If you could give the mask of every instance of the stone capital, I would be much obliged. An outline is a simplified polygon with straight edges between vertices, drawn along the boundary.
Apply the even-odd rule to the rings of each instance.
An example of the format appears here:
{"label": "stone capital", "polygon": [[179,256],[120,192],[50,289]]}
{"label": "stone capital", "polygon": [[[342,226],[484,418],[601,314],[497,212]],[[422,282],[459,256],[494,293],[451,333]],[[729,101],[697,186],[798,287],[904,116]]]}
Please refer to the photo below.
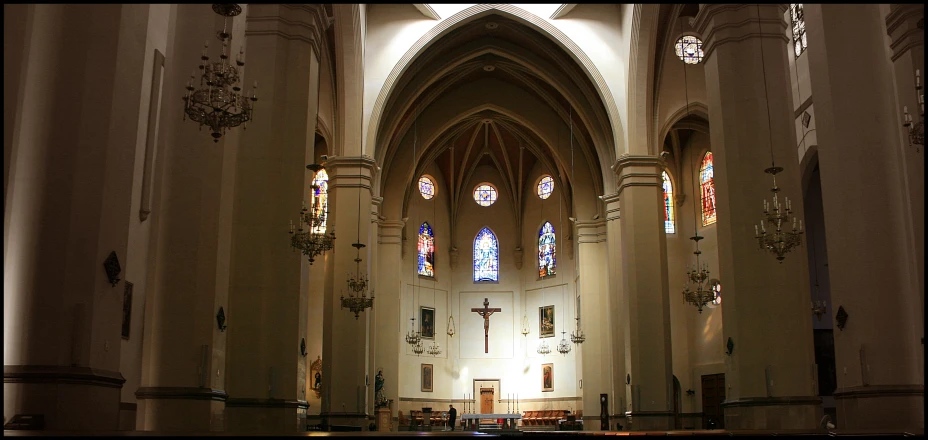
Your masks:
{"label": "stone capital", "polygon": [[357,179],[361,179],[361,186],[371,191],[371,182],[379,168],[372,157],[365,155],[359,156],[329,156],[325,163],[325,167],[329,176],[329,187],[333,188],[358,187]]}
{"label": "stone capital", "polygon": [[616,196],[620,195],[627,187],[638,186],[657,187],[661,186],[661,173],[664,163],[662,159],[657,156],[623,154],[616,161],[611,168],[617,177],[617,189]]}
{"label": "stone capital", "polygon": [[783,18],[787,4],[706,4],[701,7],[693,23],[695,29],[702,36],[704,56],[707,60],[716,48],[728,43],[740,42],[750,38],[768,38],[781,39],[785,43],[789,43],[789,39],[786,35],[787,24]]}
{"label": "stone capital", "polygon": [[892,60],[894,61],[911,49],[915,49],[919,51],[923,51],[924,41],[924,4],[892,4],[891,11],[886,18],[887,33],[891,38],[890,48],[892,51]]}
{"label": "stone capital", "polygon": [[318,60],[325,44],[325,32],[331,22],[327,16],[321,4],[259,4],[248,4],[246,36],[276,36],[293,41],[300,41],[310,44],[313,48],[313,53]]}
{"label": "stone capital", "polygon": [[583,245],[583,244],[600,243],[606,242],[606,220],[592,220],[588,221],[578,220],[574,223],[577,231],[578,244]]}
{"label": "stone capital", "polygon": [[402,245],[402,230],[405,225],[405,221],[399,220],[388,220],[383,219],[376,221],[379,227],[378,236],[378,244],[385,244]]}
{"label": "stone capital", "polygon": [[620,200],[618,192],[615,193],[599,196],[600,200],[604,203],[605,209],[605,217],[607,221],[616,220],[620,218]]}

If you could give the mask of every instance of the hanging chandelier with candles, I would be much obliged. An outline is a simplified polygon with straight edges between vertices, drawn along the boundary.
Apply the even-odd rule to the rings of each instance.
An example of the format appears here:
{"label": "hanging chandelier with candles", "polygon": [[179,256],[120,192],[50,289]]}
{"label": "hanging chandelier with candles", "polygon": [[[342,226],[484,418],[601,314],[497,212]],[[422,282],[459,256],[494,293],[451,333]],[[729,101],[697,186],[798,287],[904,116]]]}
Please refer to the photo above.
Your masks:
{"label": "hanging chandelier with candles", "polygon": [[211,130],[214,142],[217,142],[227,129],[246,123],[253,118],[253,104],[256,100],[257,81],[255,81],[250,98],[242,93],[240,69],[245,65],[243,43],[234,64],[228,59],[232,35],[227,30],[228,17],[233,17],[241,14],[242,10],[238,4],[213,4],[211,9],[218,14],[225,17],[222,31],[216,34],[221,43],[221,50],[219,61],[209,63],[208,48],[208,39],[205,44],[201,55],[199,88],[194,87],[195,70],[186,86],[186,92],[183,97],[184,105],[184,119],[189,118],[201,126],[207,125]]}
{"label": "hanging chandelier with candles", "polygon": [[579,324],[580,318],[578,317],[574,319],[577,321],[577,327],[575,331],[571,332],[571,341],[576,344],[582,344],[585,340],[585,334],[580,327],[580,322]]}
{"label": "hanging chandelier with candles", "polygon": [[433,340],[431,344],[429,346],[427,350],[427,353],[432,356],[437,356],[441,354],[442,352],[440,346],[437,342]]}
{"label": "hanging chandelier with candles", "polygon": [[291,247],[298,250],[308,257],[311,266],[316,257],[325,252],[334,248],[335,232],[326,233],[327,203],[324,198],[328,196],[323,194],[320,184],[316,182],[315,175],[325,167],[319,164],[310,164],[306,167],[313,172],[311,205],[308,210],[304,202],[298,218],[298,230],[295,232],[293,223],[290,223]]}
{"label": "hanging chandelier with candles", "polygon": [[690,238],[696,243],[696,250],[693,252],[696,256],[696,265],[688,268],[686,281],[684,287],[683,294],[685,302],[696,306],[700,314],[704,306],[716,300],[716,292],[709,285],[709,274],[708,265],[705,263],[700,264],[699,258],[701,253],[698,246],[698,242],[705,237],[698,236],[698,230],[696,235]]}
{"label": "hanging chandelier with candles", "polygon": [[551,349],[550,347],[544,339],[542,339],[536,351],[537,353],[542,355],[546,355],[551,353]]}
{"label": "hanging chandelier with candles", "polygon": [[563,355],[567,354],[571,351],[571,347],[570,343],[566,340],[566,331],[562,331],[562,339],[559,343],[557,347],[557,351]]}
{"label": "hanging chandelier with candles", "polygon": [[411,322],[411,329],[407,333],[405,339],[408,344],[414,346],[421,341],[421,337],[420,333],[416,330],[415,325],[415,318],[410,318]]}
{"label": "hanging chandelier with candles", "polygon": [[[368,294],[370,283],[367,275],[362,275],[360,269],[360,250],[367,245],[360,243],[361,201],[361,189],[362,185],[358,184],[358,211],[357,234],[357,242],[352,244],[352,247],[356,248],[357,255],[354,260],[356,263],[356,270],[355,274],[347,274],[348,296],[341,296],[341,308],[347,308],[355,314],[357,320],[360,312],[372,307],[374,298],[373,290]],[[362,174],[361,163],[359,160],[359,170],[358,175],[360,180]]]}

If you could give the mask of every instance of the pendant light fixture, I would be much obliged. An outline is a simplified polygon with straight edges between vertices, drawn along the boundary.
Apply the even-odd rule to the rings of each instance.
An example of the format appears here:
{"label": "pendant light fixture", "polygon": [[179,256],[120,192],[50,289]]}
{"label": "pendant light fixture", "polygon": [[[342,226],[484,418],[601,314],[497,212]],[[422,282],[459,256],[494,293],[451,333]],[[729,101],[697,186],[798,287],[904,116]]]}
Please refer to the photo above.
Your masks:
{"label": "pendant light fixture", "polygon": [[[573,187],[573,177],[575,176],[574,163],[573,129],[572,124],[572,104],[569,108],[569,129],[570,137],[569,141],[571,158],[571,166],[570,177],[571,187]],[[581,326],[579,310],[575,310],[576,329],[571,334],[571,341],[576,344],[583,344],[586,338]],[[575,285],[579,297],[579,287]]]}
{"label": "pendant light fixture", "polygon": [[361,207],[361,184],[360,180],[362,175],[361,159],[359,157],[359,164],[358,205],[357,242],[351,245],[356,249],[357,254],[354,260],[356,263],[356,274],[348,274],[347,282],[348,288],[348,296],[341,295],[341,308],[347,308],[355,314],[357,320],[360,312],[372,307],[374,298],[372,287],[367,276],[362,274],[360,270],[360,263],[362,260],[360,256],[360,250],[367,245],[360,243],[360,222],[362,214]]}

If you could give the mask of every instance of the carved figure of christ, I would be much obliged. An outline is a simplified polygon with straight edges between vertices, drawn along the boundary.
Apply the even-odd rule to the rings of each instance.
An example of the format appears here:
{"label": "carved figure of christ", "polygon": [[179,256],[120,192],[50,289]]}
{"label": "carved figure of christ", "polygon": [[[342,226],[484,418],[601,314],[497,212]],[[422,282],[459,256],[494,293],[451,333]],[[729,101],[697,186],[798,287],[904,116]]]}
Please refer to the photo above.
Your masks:
{"label": "carved figure of christ", "polygon": [[484,319],[485,339],[485,353],[488,353],[488,340],[489,318],[494,312],[501,312],[501,308],[489,308],[489,302],[487,297],[483,303],[484,308],[472,308],[471,311],[479,314]]}

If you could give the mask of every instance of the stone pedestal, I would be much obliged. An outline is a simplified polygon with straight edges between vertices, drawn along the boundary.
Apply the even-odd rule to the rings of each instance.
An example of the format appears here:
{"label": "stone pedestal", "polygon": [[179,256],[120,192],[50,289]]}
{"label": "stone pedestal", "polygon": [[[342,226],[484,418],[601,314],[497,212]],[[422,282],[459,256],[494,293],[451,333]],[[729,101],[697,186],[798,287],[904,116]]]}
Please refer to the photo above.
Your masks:
{"label": "stone pedestal", "polygon": [[386,407],[382,407],[375,410],[376,416],[376,423],[378,432],[390,432],[393,430],[392,419],[392,410]]}

